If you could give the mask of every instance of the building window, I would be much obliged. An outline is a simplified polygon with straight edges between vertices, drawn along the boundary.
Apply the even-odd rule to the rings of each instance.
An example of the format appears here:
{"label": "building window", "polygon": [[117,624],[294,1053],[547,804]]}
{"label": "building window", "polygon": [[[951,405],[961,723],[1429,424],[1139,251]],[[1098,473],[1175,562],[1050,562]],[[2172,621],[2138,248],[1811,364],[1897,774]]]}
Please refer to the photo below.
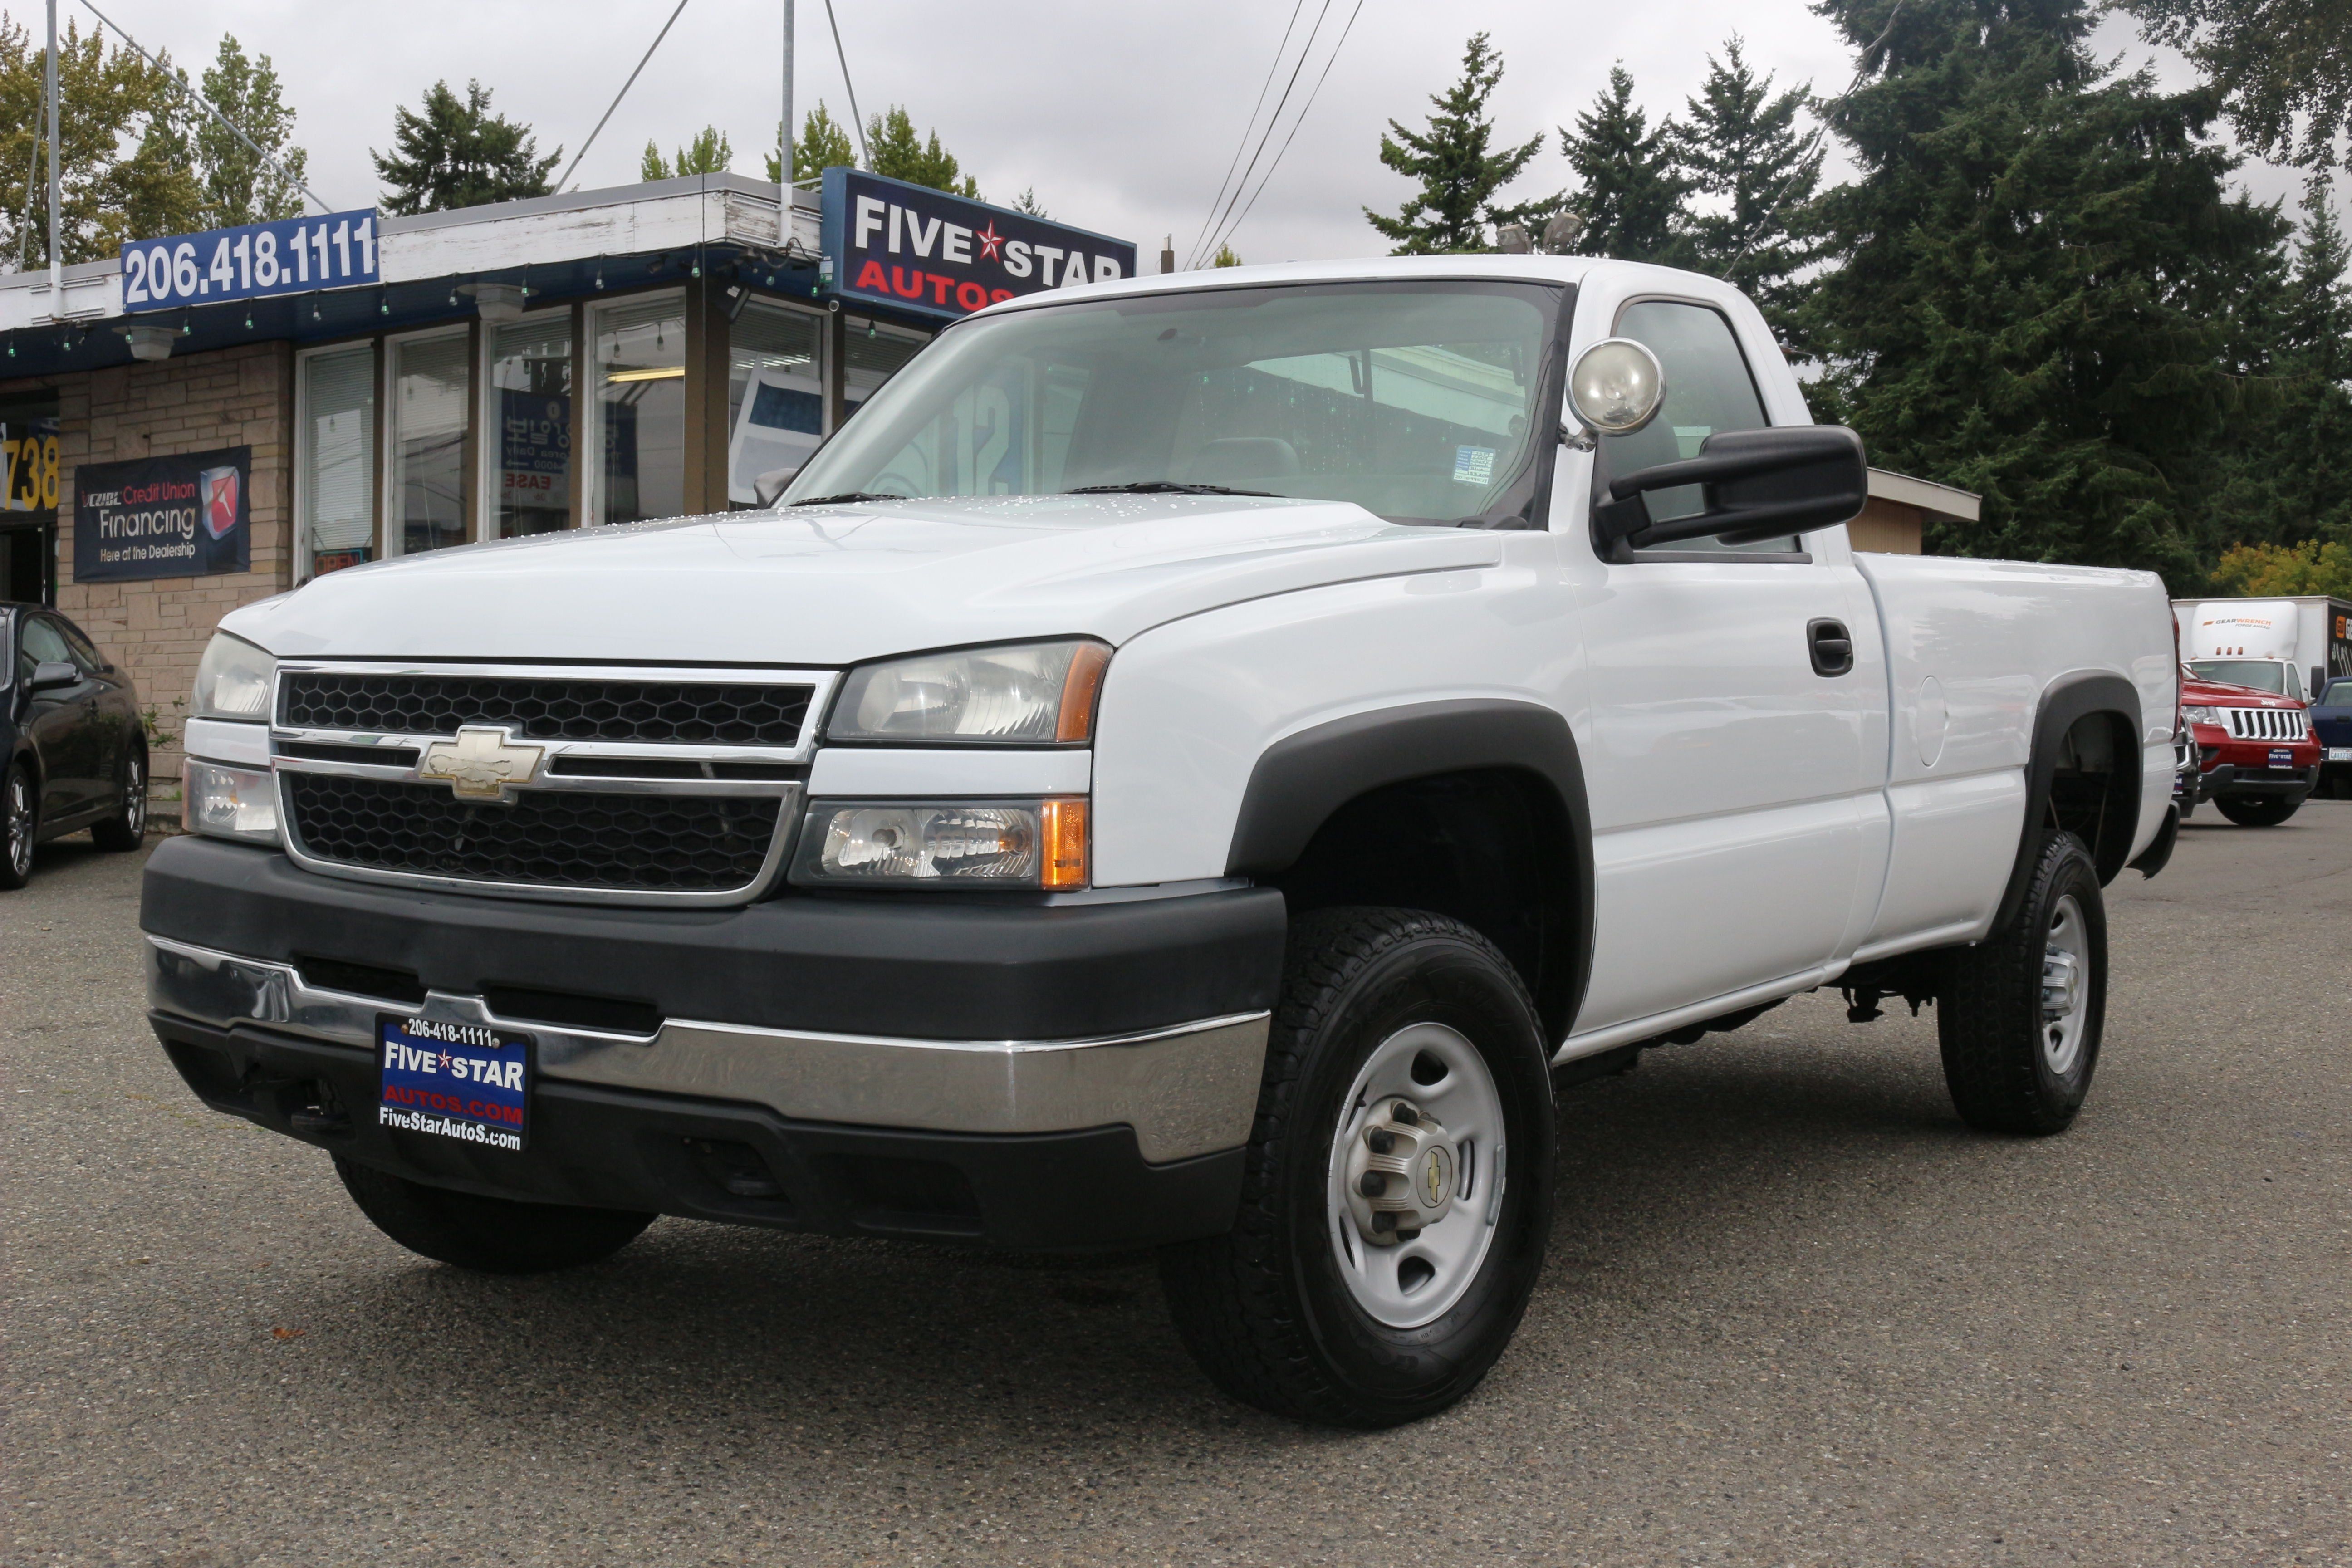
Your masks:
{"label": "building window", "polygon": [[685,319],[682,297],[673,294],[604,306],[593,314],[596,457],[590,519],[598,523],[618,523],[677,516],[685,510]]}
{"label": "building window", "polygon": [[470,384],[468,333],[459,331],[392,340],[388,431],[392,462],[388,494],[392,516],[386,536],[397,553],[410,554],[466,542],[464,452]]}
{"label": "building window", "polygon": [[484,424],[490,467],[486,485],[492,538],[507,538],[561,530],[569,524],[572,426],[571,311],[561,309],[533,314],[491,331],[487,384],[488,401]]}
{"label": "building window", "polygon": [[855,316],[846,322],[846,361],[844,388],[845,412],[853,413],[930,340],[927,335]]}
{"label": "building window", "polygon": [[298,577],[304,578],[365,562],[373,556],[374,540],[375,350],[372,342],[308,353],[298,359],[295,500],[298,517]]}
{"label": "building window", "polygon": [[727,463],[729,500],[734,505],[757,505],[777,494],[825,435],[824,349],[825,316],[753,301],[746,304],[730,327],[729,341],[729,440]]}

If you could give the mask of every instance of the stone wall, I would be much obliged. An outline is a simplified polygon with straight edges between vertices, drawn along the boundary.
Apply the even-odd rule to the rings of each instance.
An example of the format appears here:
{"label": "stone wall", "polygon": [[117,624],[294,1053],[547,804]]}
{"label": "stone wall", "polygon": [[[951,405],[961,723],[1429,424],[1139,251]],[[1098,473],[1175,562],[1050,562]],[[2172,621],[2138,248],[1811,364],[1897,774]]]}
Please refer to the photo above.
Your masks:
{"label": "stone wall", "polygon": [[[55,389],[58,398],[61,480],[58,548],[58,608],[87,630],[102,650],[129,670],[168,742],[154,749],[152,772],[159,781],[177,780],[180,760],[177,742],[197,661],[218,622],[228,611],[290,587],[293,360],[291,344],[278,342],[102,369],[44,383],[0,383],[0,393]],[[252,447],[248,503],[252,570],[243,574],[84,584],[73,582],[75,474],[79,464],[175,455],[237,446]]]}

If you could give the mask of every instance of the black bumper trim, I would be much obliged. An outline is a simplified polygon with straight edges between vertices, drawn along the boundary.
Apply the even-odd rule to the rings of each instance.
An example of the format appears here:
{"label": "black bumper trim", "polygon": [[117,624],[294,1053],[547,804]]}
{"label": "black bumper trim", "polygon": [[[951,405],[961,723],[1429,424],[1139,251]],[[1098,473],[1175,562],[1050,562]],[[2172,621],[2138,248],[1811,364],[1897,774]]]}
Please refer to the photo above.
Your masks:
{"label": "black bumper trim", "polygon": [[1018,904],[935,895],[800,895],[727,910],[657,910],[538,903],[393,889],[306,873],[274,850],[183,837],[159,846],[145,867],[141,923],[148,933],[278,963],[326,960],[410,973],[429,988],[473,996],[512,986],[644,1005],[662,1017],[921,1039],[1067,1039],[1139,1032],[1214,1016],[1268,1011],[1277,1001],[1286,917],[1279,890],[1252,887],[1169,898],[1073,905]]}
{"label": "black bumper trim", "polygon": [[156,1012],[150,1019],[175,1068],[207,1106],[351,1160],[425,1184],[499,1197],[600,1206],[799,1231],[911,1237],[1023,1250],[1121,1249],[1224,1233],[1237,1212],[1246,1150],[1240,1148],[1150,1166],[1125,1125],[1047,1134],[980,1135],[857,1127],[795,1121],[740,1102],[627,1091],[541,1078],[533,1087],[529,1148],[520,1155],[380,1127],[373,1120],[377,1069],[373,1053],[241,1025],[226,1030]]}

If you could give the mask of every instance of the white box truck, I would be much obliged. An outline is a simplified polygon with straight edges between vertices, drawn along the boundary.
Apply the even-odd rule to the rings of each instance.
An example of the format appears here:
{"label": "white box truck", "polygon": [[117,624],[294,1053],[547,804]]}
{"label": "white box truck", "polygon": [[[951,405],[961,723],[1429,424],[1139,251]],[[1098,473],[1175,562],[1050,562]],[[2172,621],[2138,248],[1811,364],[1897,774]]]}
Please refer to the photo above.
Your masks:
{"label": "white box truck", "polygon": [[2322,595],[2287,597],[2173,601],[2182,658],[2200,679],[2256,688],[2305,701],[2317,701],[2331,678],[2352,677],[2352,601]]}

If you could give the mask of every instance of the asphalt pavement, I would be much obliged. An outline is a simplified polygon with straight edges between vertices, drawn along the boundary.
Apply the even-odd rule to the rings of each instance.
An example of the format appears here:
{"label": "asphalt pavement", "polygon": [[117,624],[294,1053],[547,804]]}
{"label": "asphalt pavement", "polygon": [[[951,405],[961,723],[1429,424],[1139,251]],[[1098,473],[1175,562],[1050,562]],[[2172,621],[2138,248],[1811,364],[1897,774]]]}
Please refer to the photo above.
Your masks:
{"label": "asphalt pavement", "polygon": [[1561,1203],[1549,1266],[1515,1345],[1472,1399],[1433,1421],[1370,1436],[1302,1427],[1228,1404],[1187,1363],[1144,1257],[1073,1266],[664,1221],[605,1265],[528,1281],[474,1278],[406,1254],[360,1218],[320,1154],[199,1107],[145,1030],[135,955],[138,857],[48,846],[29,889],[0,896],[0,1561],[8,1564],[780,1563],[2345,1564],[2352,1551],[2352,803],[2315,802],[2279,829],[2239,829],[2200,813],[2164,877],[2110,889],[2114,978],[2105,1048],[2086,1112],[2063,1138],[2005,1142],[1965,1131],[1943,1091],[1930,1015],[1850,1026],[1834,996],[1813,996],[1563,1099]]}

